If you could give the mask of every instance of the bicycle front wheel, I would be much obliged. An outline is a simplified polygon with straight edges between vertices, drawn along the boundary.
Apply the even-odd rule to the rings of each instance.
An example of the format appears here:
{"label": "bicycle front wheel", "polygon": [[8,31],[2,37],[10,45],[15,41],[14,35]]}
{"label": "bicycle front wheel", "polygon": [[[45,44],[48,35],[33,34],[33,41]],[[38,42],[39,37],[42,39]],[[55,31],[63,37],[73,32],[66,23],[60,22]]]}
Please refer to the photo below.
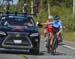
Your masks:
{"label": "bicycle front wheel", "polygon": [[56,52],[56,48],[58,47],[58,41],[56,37],[55,37],[53,41],[53,43],[51,49],[51,53],[53,56]]}

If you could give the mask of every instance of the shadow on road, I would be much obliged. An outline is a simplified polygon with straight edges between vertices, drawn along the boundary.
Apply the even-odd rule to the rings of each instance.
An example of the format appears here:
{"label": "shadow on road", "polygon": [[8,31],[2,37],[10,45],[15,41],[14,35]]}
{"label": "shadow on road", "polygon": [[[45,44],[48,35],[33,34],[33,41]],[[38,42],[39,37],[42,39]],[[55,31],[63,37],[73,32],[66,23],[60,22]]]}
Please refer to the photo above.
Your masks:
{"label": "shadow on road", "polygon": [[[0,51],[0,54],[16,54],[14,55],[21,54],[30,55],[34,55],[31,53],[21,52],[17,52],[13,51],[15,52],[5,51]],[[44,53],[40,52],[41,53],[37,56],[41,55],[44,55]]]}
{"label": "shadow on road", "polygon": [[[4,51],[0,51],[0,54],[16,54],[14,55],[18,54],[22,54],[29,55],[33,55],[31,53],[21,52],[17,52],[13,51],[15,52]],[[41,56],[45,55],[49,55],[49,53],[46,51],[40,51],[40,54],[37,56],[40,56],[43,55]],[[65,53],[56,51],[55,55],[59,55],[57,56],[62,55],[68,55]],[[51,55],[52,54],[50,54],[50,55]]]}
{"label": "shadow on road", "polygon": [[66,53],[58,52],[56,52],[55,55],[68,55]]}
{"label": "shadow on road", "polygon": [[[61,52],[57,52],[53,55],[59,55],[57,56],[62,55],[68,55],[65,53]],[[40,55],[44,55],[48,54],[52,55],[46,51],[41,51]]]}
{"label": "shadow on road", "polygon": [[0,51],[0,54],[25,54],[30,55],[30,53],[22,52],[17,52],[13,51],[15,52],[4,51]]}

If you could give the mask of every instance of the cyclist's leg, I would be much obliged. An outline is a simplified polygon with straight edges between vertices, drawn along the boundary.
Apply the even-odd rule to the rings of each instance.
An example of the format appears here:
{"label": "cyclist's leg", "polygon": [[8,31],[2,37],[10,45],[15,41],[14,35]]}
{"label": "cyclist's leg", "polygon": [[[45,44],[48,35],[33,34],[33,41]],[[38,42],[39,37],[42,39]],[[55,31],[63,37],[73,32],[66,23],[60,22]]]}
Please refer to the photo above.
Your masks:
{"label": "cyclist's leg", "polygon": [[57,33],[59,32],[56,32],[56,36],[59,41],[60,36],[60,32],[58,36]]}
{"label": "cyclist's leg", "polygon": [[56,45],[55,41],[55,37],[56,33],[54,31],[52,34],[53,37],[51,47],[51,54],[53,54],[54,55],[56,51],[56,47],[55,43]]}
{"label": "cyclist's leg", "polygon": [[50,32],[50,45],[52,45],[54,37],[52,32]]}
{"label": "cyclist's leg", "polygon": [[53,35],[53,29],[52,28],[48,28],[47,30],[50,35],[49,38],[50,38],[49,42],[50,40],[50,45],[52,45],[54,36]]}
{"label": "cyclist's leg", "polygon": [[46,37],[47,33],[47,28],[44,28],[44,37]]}
{"label": "cyclist's leg", "polygon": [[[62,33],[59,33],[59,35],[56,35],[57,41],[57,48],[59,43],[60,38],[60,34]],[[57,31],[56,33],[58,33]]]}
{"label": "cyclist's leg", "polygon": [[56,35],[58,40],[58,41],[62,40],[62,36],[60,32],[59,35]]}
{"label": "cyclist's leg", "polygon": [[48,46],[48,52],[49,54],[52,49],[53,37],[52,33],[50,32],[49,31],[49,35]]}
{"label": "cyclist's leg", "polygon": [[59,42],[63,42],[63,37],[62,33],[60,33],[59,38]]}
{"label": "cyclist's leg", "polygon": [[59,39],[59,35],[56,35],[57,39]]}

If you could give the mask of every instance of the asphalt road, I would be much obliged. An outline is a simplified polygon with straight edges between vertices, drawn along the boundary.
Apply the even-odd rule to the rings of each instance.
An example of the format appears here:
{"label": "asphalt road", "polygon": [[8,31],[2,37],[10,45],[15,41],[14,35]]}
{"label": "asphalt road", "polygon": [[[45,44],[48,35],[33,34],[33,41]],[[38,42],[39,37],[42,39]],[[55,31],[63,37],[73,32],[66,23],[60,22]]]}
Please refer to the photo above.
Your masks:
{"label": "asphalt road", "polygon": [[19,54],[5,53],[0,53],[0,59],[75,59],[75,50],[74,50],[67,48],[66,48],[61,45],[59,46],[57,50],[56,55],[53,56],[53,55],[47,53],[47,51],[45,47],[45,39],[43,38],[41,39],[40,50],[40,55],[29,55],[25,54],[27,55],[23,54]]}

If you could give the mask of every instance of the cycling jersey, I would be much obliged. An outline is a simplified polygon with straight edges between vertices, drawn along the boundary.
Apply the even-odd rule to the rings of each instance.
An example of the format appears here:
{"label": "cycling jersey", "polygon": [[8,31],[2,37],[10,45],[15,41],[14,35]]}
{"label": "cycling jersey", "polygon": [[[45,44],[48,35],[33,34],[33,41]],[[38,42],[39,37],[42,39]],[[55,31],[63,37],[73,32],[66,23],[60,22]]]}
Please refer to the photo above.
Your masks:
{"label": "cycling jersey", "polygon": [[46,21],[47,25],[45,27],[46,30],[48,27],[48,23],[51,21],[49,20]]}
{"label": "cycling jersey", "polygon": [[61,27],[62,29],[62,23],[59,21],[55,22],[57,21],[54,21],[49,23],[52,24],[53,30],[53,32],[58,32]]}
{"label": "cycling jersey", "polygon": [[51,24],[46,25],[48,26],[47,31],[49,32],[53,32],[53,28]]}
{"label": "cycling jersey", "polygon": [[47,22],[47,24],[44,29],[46,30],[44,31],[51,32],[52,32],[52,25],[48,23],[50,23],[50,20],[47,20],[46,24]]}
{"label": "cycling jersey", "polygon": [[62,23],[60,21],[56,22],[54,21],[49,23],[53,25],[51,26],[58,28],[62,28]]}

